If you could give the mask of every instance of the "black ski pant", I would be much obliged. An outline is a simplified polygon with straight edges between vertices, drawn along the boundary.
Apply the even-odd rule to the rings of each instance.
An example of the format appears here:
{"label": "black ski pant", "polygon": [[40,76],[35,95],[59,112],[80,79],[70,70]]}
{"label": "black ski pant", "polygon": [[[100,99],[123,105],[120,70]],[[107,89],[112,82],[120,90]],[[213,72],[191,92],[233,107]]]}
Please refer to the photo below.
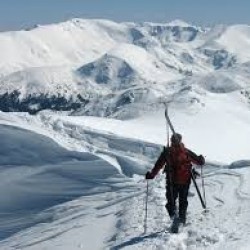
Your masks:
{"label": "black ski pant", "polygon": [[176,184],[170,185],[168,181],[167,180],[166,187],[166,197],[167,201],[166,208],[168,212],[170,217],[173,217],[176,213],[176,199],[179,198],[179,218],[183,219],[185,222],[186,217],[186,213],[188,205],[188,199],[187,201],[188,196],[189,186],[190,186],[190,182],[187,184]]}

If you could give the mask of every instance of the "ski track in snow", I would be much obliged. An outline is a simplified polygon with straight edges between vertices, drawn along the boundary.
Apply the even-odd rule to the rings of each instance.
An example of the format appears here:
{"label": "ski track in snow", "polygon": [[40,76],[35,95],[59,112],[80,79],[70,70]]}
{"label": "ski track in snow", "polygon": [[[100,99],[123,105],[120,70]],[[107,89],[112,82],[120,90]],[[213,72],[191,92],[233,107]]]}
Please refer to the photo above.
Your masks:
{"label": "ski track in snow", "polygon": [[[94,154],[108,162],[120,173],[121,177],[109,179],[109,184],[114,188],[104,191],[96,190],[93,196],[81,196],[78,189],[78,197],[68,202],[38,212],[42,219],[47,218],[46,223],[41,223],[25,229],[10,237],[0,242],[0,249],[51,249],[52,245],[54,249],[100,249],[100,245],[86,246],[84,235],[80,233],[86,227],[91,231],[101,223],[106,233],[102,239],[103,249],[117,250],[122,249],[238,249],[244,249],[250,238],[250,194],[249,190],[250,162],[241,162],[227,166],[222,166],[208,163],[204,168],[206,193],[208,208],[207,213],[203,212],[194,188],[191,184],[187,221],[187,225],[181,229],[179,234],[169,234],[170,221],[165,210],[165,175],[159,175],[156,179],[149,182],[148,219],[146,233],[144,224],[145,214],[146,182],[143,176],[147,169],[151,168],[161,149],[159,145],[144,142],[133,139],[122,138],[110,133],[94,130],[50,117],[38,121],[34,118],[21,117],[19,122],[20,126],[31,124],[35,125],[40,133],[46,133],[65,147],[72,150],[77,148]],[[75,245],[66,245],[60,242],[65,235],[69,235],[72,241],[76,238]],[[113,219],[115,228],[111,229],[104,223]],[[79,181],[86,184],[86,179],[80,177]],[[201,181],[197,180],[200,187]]]}
{"label": "ski track in snow", "polygon": [[[162,177],[160,182],[156,182],[151,191],[149,203],[149,216],[148,227],[153,233],[135,237],[136,230],[139,234],[145,230],[143,229],[144,220],[143,214],[145,203],[144,195],[131,197],[133,202],[129,201],[125,206],[124,213],[127,216],[121,216],[117,223],[117,233],[114,237],[116,244],[119,238],[123,238],[120,248],[126,246],[122,234],[126,236],[131,235],[130,243],[135,243],[140,239],[150,241],[148,245],[142,244],[142,248],[149,249],[155,244],[155,249],[172,249],[181,248],[179,249],[202,247],[221,247],[220,243],[241,238],[242,230],[237,229],[243,227],[247,238],[250,231],[244,229],[249,227],[245,216],[249,211],[250,193],[242,189],[246,183],[245,171],[236,170],[242,166],[238,165],[236,169],[226,169],[221,170],[219,165],[215,172],[213,165],[211,174],[208,167],[207,173],[206,191],[210,195],[207,197],[209,206],[209,212],[203,216],[199,213],[203,210],[195,209],[196,213],[193,213],[192,208],[199,208],[200,206],[197,196],[190,198],[189,213],[190,225],[185,228],[180,236],[166,234],[165,229],[169,227],[170,223],[166,215],[165,204],[165,179]],[[138,147],[137,143],[132,141],[132,143],[137,151],[132,151],[137,155],[133,155],[135,159],[141,159],[142,155],[149,157],[144,165],[152,166],[153,160],[157,155],[159,148],[154,149],[152,145],[142,144]],[[91,135],[91,139],[98,137],[99,141],[90,142],[91,145],[100,145],[100,139],[105,141],[108,145],[107,149],[113,152],[117,151],[117,144],[112,143],[113,136],[86,131]],[[161,241],[156,244],[152,243],[153,237],[159,239],[158,235],[162,236]],[[119,139],[121,145],[127,139]],[[115,249],[119,249],[119,244],[112,246]],[[240,205],[235,207],[235,199]],[[190,192],[195,193],[192,186]],[[144,151],[147,145],[149,150]],[[139,170],[139,174],[145,174]],[[131,210],[131,202],[134,206]],[[150,203],[154,205],[150,209]],[[130,151],[125,154],[129,155]],[[85,142],[89,140],[84,139]]]}
{"label": "ski track in snow", "polygon": [[[250,222],[249,217],[249,213],[250,193],[242,189],[245,183],[243,175],[247,171],[249,177],[250,169],[247,169],[243,172],[237,170],[225,169],[221,170],[219,165],[217,171],[212,174],[209,173],[209,166],[207,166],[206,185],[208,212],[203,212],[197,196],[190,195],[188,211],[187,225],[181,229],[179,234],[175,235],[168,232],[170,224],[164,205],[165,205],[164,189],[165,179],[163,176],[159,177],[154,181],[149,182],[150,188],[148,208],[148,223],[147,232],[144,233],[145,192],[141,197],[134,197],[132,202],[124,206],[124,210],[117,224],[117,232],[112,243],[115,241],[111,248],[112,250],[125,249],[235,249],[227,245],[229,242],[234,243],[249,238],[250,232],[249,226]],[[195,193],[194,187],[191,186],[190,194]]]}

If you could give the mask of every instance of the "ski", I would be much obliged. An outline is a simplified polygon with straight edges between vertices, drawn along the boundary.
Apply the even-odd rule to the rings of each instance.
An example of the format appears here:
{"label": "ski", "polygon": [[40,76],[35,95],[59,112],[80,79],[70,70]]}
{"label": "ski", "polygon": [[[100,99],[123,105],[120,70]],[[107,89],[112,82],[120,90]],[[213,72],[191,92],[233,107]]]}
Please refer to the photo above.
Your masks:
{"label": "ski", "polygon": [[168,113],[168,109],[166,105],[165,112],[165,117],[167,121],[167,123],[168,123],[171,130],[174,135],[176,134],[172,123],[170,119]]}

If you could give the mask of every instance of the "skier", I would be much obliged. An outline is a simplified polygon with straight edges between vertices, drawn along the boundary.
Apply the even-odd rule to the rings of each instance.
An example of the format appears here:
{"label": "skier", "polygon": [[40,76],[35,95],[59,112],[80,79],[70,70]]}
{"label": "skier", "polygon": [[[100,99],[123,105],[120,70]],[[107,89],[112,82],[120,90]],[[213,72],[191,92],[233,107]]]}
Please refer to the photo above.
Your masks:
{"label": "skier", "polygon": [[154,167],[151,171],[146,173],[146,179],[153,179],[164,166],[165,166],[164,172],[166,173],[166,197],[167,201],[166,208],[171,219],[173,219],[176,215],[176,200],[179,196],[179,222],[185,224],[186,222],[186,213],[188,205],[187,197],[191,180],[191,170],[196,177],[198,173],[192,168],[192,164],[203,165],[205,164],[205,158],[201,155],[197,156],[194,152],[186,148],[182,142],[182,137],[179,133],[174,133],[171,138],[171,145],[164,148],[161,154],[156,162]]}

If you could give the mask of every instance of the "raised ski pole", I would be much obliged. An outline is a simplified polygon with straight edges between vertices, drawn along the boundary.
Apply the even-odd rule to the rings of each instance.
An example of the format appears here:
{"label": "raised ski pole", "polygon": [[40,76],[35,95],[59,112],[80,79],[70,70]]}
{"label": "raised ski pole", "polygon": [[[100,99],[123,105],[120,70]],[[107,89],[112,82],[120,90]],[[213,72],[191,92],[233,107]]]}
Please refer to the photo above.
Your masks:
{"label": "raised ski pole", "polygon": [[145,210],[144,226],[144,235],[147,231],[147,222],[148,208],[148,180],[147,180],[146,195]]}

